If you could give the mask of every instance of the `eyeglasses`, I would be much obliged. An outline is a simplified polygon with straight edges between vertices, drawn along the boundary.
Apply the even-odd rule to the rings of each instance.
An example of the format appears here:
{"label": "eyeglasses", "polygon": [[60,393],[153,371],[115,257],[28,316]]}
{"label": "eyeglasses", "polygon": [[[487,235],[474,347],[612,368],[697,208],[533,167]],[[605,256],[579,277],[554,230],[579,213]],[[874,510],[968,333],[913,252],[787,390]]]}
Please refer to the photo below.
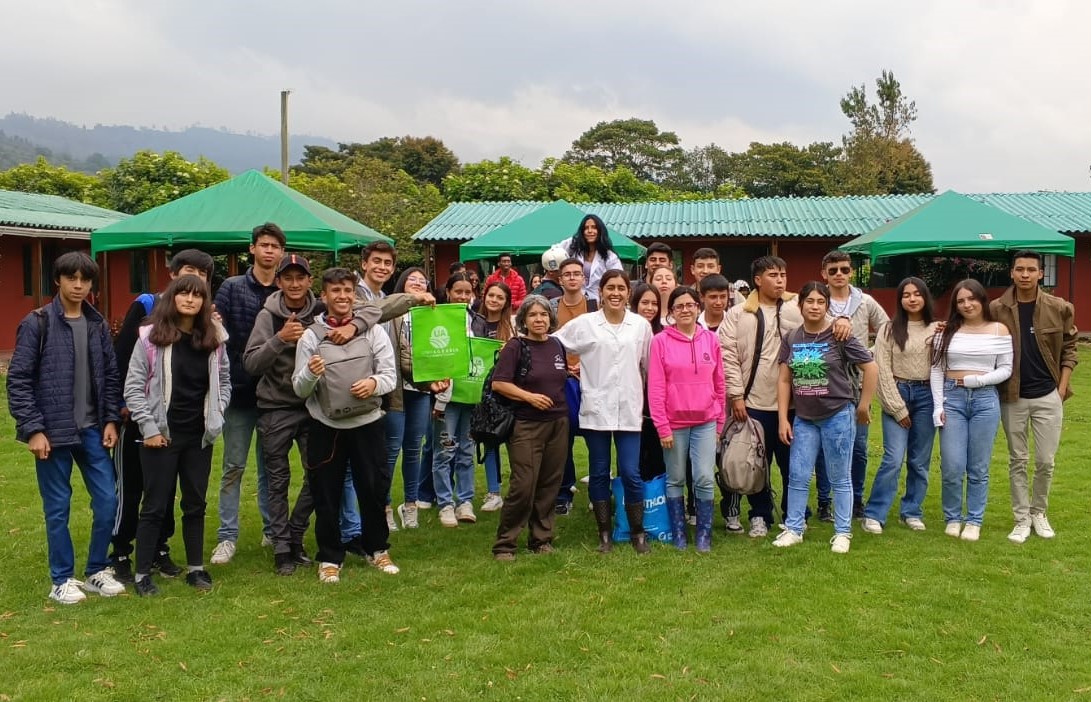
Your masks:
{"label": "eyeglasses", "polygon": [[827,275],[831,276],[835,275],[839,272],[845,275],[849,275],[852,271],[851,266],[841,266],[839,267],[831,267],[827,269]]}
{"label": "eyeglasses", "polygon": [[406,283],[412,283],[422,285],[427,285],[427,279],[419,276],[411,276],[406,279]]}
{"label": "eyeglasses", "polygon": [[584,276],[583,271],[571,271],[560,274],[562,278],[571,278],[569,279],[583,278]]}
{"label": "eyeglasses", "polygon": [[673,306],[672,310],[676,312],[687,311],[692,311],[698,309],[699,305],[696,303],[689,302],[691,303],[680,303]]}

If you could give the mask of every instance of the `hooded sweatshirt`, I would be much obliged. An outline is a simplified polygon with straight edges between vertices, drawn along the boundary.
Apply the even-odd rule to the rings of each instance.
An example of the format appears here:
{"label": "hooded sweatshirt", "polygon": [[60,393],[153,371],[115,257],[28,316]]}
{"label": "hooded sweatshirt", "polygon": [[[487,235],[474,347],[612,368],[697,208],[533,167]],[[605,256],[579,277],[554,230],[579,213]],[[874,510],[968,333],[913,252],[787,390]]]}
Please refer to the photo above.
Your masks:
{"label": "hooded sweatshirt", "polygon": [[854,286],[849,285],[850,291],[848,300],[844,303],[839,303],[831,299],[827,315],[829,321],[834,321],[840,317],[846,317],[852,325],[852,334],[865,348],[869,348],[869,333],[873,330],[877,330],[890,319],[885,311],[873,297]]}
{"label": "hooded sweatshirt", "polygon": [[652,339],[648,375],[648,399],[651,416],[660,438],[670,437],[675,429],[696,426],[715,421],[718,434],[722,430],[726,419],[724,377],[720,345],[716,334],[698,326],[692,339],[673,327],[668,327]]}

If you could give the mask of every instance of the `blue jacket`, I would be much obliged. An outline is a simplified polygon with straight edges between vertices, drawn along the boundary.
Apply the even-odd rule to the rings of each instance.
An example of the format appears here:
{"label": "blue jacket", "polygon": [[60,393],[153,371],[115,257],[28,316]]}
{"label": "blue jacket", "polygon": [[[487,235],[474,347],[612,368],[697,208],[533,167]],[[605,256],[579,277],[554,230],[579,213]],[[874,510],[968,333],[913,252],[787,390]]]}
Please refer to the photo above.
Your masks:
{"label": "blue jacket", "polygon": [[[44,307],[45,339],[41,339],[42,320],[37,310],[30,313],[20,322],[7,380],[9,410],[16,422],[17,440],[25,442],[35,433],[44,432],[52,447],[78,446],[81,442],[74,414],[75,357],[71,326],[66,322],[59,298],[55,297],[52,302]],[[82,308],[88,324],[90,374],[100,429],[104,429],[106,424],[120,421],[121,385],[109,327],[100,313],[85,301]]]}
{"label": "blue jacket", "polygon": [[233,276],[223,282],[215,297],[215,309],[221,316],[223,325],[228,334],[227,351],[230,364],[231,388],[231,407],[255,407],[258,378],[250,375],[244,367],[244,354],[246,345],[259,313],[270,295],[277,290],[276,285],[264,286],[254,278],[252,266],[243,275]]}

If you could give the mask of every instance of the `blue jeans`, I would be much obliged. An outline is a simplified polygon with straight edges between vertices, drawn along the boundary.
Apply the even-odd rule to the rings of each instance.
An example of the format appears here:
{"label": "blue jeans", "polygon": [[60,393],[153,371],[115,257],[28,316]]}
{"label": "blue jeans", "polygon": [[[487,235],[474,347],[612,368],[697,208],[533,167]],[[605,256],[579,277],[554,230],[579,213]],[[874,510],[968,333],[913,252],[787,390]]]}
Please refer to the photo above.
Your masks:
{"label": "blue jeans", "polygon": [[75,574],[74,548],[69,528],[72,495],[71,478],[73,461],[78,465],[91,500],[92,522],[85,577],[95,574],[109,566],[108,551],[118,505],[117,488],[113,461],[102,443],[102,434],[98,426],[80,430],[80,446],[53,447],[47,460],[35,459],[37,478],[44,512],[50,573],[53,584],[62,584]]}
{"label": "blue jeans", "polygon": [[484,457],[484,463],[487,491],[489,493],[500,494],[502,482],[501,475],[501,459],[498,445],[497,447],[487,448]]}
{"label": "blue jeans", "polygon": [[433,437],[433,453],[432,472],[437,504],[440,507],[472,501],[474,496],[474,443],[469,435],[470,419],[473,405],[452,402],[447,405],[444,411],[442,424],[437,423],[437,432]]}
{"label": "blue jeans", "polygon": [[644,492],[639,469],[640,431],[611,431],[583,430],[589,454],[589,497],[592,502],[610,500],[611,494],[610,488],[611,440],[617,451],[617,469],[623,483],[626,503],[633,504],[642,501]]}
{"label": "blue jeans", "polygon": [[[239,534],[239,511],[243,476],[257,423],[258,411],[256,407],[229,407],[225,413],[223,432],[223,472],[219,495],[219,510],[220,525],[217,535],[217,541],[237,542]],[[255,448],[257,475],[257,502],[263,525],[263,533],[271,538],[268,504],[268,490],[262,446],[259,440]]]}
{"label": "blue jeans", "polygon": [[669,498],[680,497],[685,493],[686,481],[687,457],[692,468],[694,496],[700,501],[710,501],[714,499],[714,481],[713,477],[717,439],[716,422],[712,421],[700,425],[682,428],[672,428],[673,444],[672,448],[664,450],[667,473],[666,496]]}
{"label": "blue jeans", "polygon": [[906,404],[911,422],[910,429],[903,428],[890,414],[882,413],[884,455],[875,476],[865,510],[865,516],[885,524],[897,490],[902,463],[906,461],[907,467],[904,495],[901,500],[900,515],[902,519],[923,517],[922,504],[927,491],[929,470],[935,433],[932,417],[933,403],[930,388],[927,382],[897,382],[897,389]]}
{"label": "blue jeans", "polygon": [[[869,424],[858,424],[852,449],[851,468],[851,482],[853,494],[853,505],[863,504],[866,477]],[[815,466],[817,493],[819,503],[830,502],[830,483],[824,461],[824,453],[820,450]]]}
{"label": "blue jeans", "polygon": [[803,534],[811,476],[820,450],[826,458],[826,468],[833,494],[834,524],[835,533],[851,533],[852,500],[851,465],[853,446],[856,433],[855,406],[850,402],[835,414],[822,420],[812,421],[796,416],[793,423],[793,438],[791,444],[786,528],[798,534]]}
{"label": "blue jeans", "polygon": [[[410,390],[403,390],[403,412],[389,412],[387,416],[387,462],[392,476],[400,451],[404,503],[414,503],[419,498],[419,485],[427,478],[430,482],[432,461],[424,458],[425,444],[431,442],[431,427],[432,395]],[[397,436],[393,436],[391,429],[397,430]]]}
{"label": "blue jeans", "polygon": [[567,442],[567,452],[565,464],[560,487],[556,501],[557,505],[571,505],[573,498],[573,494],[571,490],[576,484],[576,473],[573,454],[575,438],[580,432],[579,428],[574,428],[570,424]]}
{"label": "blue jeans", "polygon": [[362,523],[355,489],[352,478],[351,466],[346,472],[342,496],[341,508],[339,516],[339,526],[342,543],[346,543],[362,534]]}
{"label": "blue jeans", "polygon": [[946,379],[944,383],[944,404],[945,424],[940,430],[942,490],[941,498],[945,522],[963,522],[963,485],[965,481],[965,522],[981,526],[988,496],[989,470],[993,446],[1000,421],[1000,406],[996,385],[973,389],[956,386],[954,380]]}

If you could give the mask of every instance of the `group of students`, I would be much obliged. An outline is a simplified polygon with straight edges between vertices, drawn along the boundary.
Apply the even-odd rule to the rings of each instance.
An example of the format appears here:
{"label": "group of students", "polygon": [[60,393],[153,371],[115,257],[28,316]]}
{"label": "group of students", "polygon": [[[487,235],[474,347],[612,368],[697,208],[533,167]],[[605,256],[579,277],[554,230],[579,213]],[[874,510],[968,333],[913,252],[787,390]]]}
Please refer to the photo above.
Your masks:
{"label": "group of students", "polygon": [[[1009,440],[1015,542],[1054,535],[1045,513],[1070,376],[1077,361],[1072,306],[1040,289],[1041,257],[1031,251],[1015,254],[1012,288],[990,305],[980,284],[968,279],[955,285],[949,319],[935,323],[928,286],[915,277],[901,282],[893,321],[872,298],[850,284],[853,268],[848,256],[836,251],[823,258],[820,281],[788,293],[786,263],[772,255],[751,264],[752,291],[744,297],[720,273],[716,251],[700,249],[691,268],[697,286],[677,286],[670,256],[652,246],[646,279],[634,285],[621,268],[602,220],[589,214],[561,253],[544,256],[545,280],[515,306],[510,264],[478,294],[467,271],[451,275],[443,288],[447,302],[467,305],[467,333],[502,341],[489,390],[510,400],[516,421],[507,449],[510,472],[502,498],[499,448],[486,450],[484,511],[501,511],[492,553],[497,560],[514,559],[523,529],[531,552],[551,552],[555,517],[570,513],[576,477],[572,444],[581,436],[588,448],[588,490],[601,552],[612,550],[611,465],[620,477],[633,548],[645,554],[644,479],[664,471],[674,546],[686,549],[690,524],[698,552],[711,550],[717,445],[726,422],[752,419],[763,429],[768,468],[775,458],[782,477],[782,531],[773,544],[788,547],[803,540],[811,475],[818,475],[818,519],[834,522],[833,551],[848,552],[854,516],[866,532],[881,533],[894,500],[903,461],[909,466],[899,516],[909,529],[924,530],[922,509],[935,429],[939,427],[945,533],[976,541],[985,509],[992,442],[1002,417]],[[314,515],[319,580],[337,583],[347,553],[355,553],[386,574],[400,572],[389,555],[389,532],[419,526],[418,510],[436,506],[443,527],[474,522],[474,445],[468,432],[473,405],[451,401],[451,381],[413,381],[411,306],[435,304],[423,269],[404,270],[390,295],[382,291],[396,268],[396,251],[383,242],[365,248],[359,274],[340,267],[324,271],[318,297],[308,260],[285,252],[284,232],[268,223],[253,230],[251,267],[210,294],[212,258],[197,250],[180,251],[171,260],[171,281],[164,293],[135,301],[115,342],[105,319],[86,301],[99,270],[83,252],[64,253],[54,264],[54,301],[22,319],[8,378],[9,409],[35,460],[46,523],[53,600],[74,604],[88,591],[112,597],[131,581],[138,595],[158,594],[153,572],[207,591],[213,584],[204,559],[204,516],[214,440],[225,435],[219,530],[211,564],[227,564],[236,552],[240,482],[257,429],[258,502],[276,573],[287,576],[311,560],[302,543]],[[68,523],[72,463],[79,465],[92,500],[92,531],[84,580],[77,580]],[[882,406],[884,454],[868,499],[863,500],[869,406],[876,391]],[[750,537],[764,537],[775,521],[772,485],[748,497]],[[176,489],[180,490],[186,568],[174,565],[169,552]],[[724,490],[719,505],[729,533],[742,534],[741,496]],[[294,505],[289,496],[291,445],[297,444],[305,470]],[[1035,432],[1036,462],[1033,496],[1027,481],[1027,425]],[[389,488],[400,456],[404,500],[394,510]]]}

